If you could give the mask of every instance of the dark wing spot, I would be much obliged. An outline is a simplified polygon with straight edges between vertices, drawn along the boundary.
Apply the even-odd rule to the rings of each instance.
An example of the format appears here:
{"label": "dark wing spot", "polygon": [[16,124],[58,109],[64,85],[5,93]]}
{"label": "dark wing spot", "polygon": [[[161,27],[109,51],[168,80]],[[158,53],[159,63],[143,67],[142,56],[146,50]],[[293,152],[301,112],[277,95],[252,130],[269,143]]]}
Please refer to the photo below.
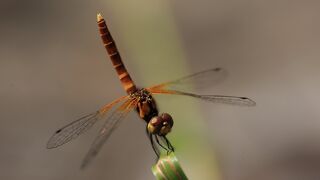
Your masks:
{"label": "dark wing spot", "polygon": [[56,134],[61,132],[63,130],[61,129],[60,129],[55,132]]}
{"label": "dark wing spot", "polygon": [[222,70],[222,68],[218,68],[220,67],[216,68],[213,70],[217,72]]}

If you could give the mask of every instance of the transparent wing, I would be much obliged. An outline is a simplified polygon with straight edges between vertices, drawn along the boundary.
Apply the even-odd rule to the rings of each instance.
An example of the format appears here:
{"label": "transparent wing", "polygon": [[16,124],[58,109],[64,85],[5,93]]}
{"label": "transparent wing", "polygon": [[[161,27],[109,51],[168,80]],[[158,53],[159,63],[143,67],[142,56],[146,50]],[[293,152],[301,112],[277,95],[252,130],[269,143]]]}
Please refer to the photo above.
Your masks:
{"label": "transparent wing", "polygon": [[47,148],[50,149],[55,148],[64,144],[74,139],[91,127],[99,118],[100,116],[99,111],[95,112],[80,118],[75,121],[56,131],[49,140],[47,144]]}
{"label": "transparent wing", "polygon": [[210,69],[198,72],[181,78],[171,81],[156,85],[148,88],[148,89],[152,90],[153,89],[161,89],[163,88],[175,90],[183,90],[190,87],[190,85],[194,85],[197,88],[204,88],[209,87],[222,81],[227,76],[227,72],[225,69],[221,68],[213,68],[211,69]]}
{"label": "transparent wing", "polygon": [[102,128],[99,132],[99,134],[94,141],[89,151],[86,155],[82,163],[81,168],[81,169],[85,168],[98,153],[107,139],[109,138],[112,133],[120,123],[122,119],[127,116],[130,111],[136,106],[137,100],[135,99],[130,99],[125,102],[117,109],[114,111],[112,115],[108,118],[106,122]]}
{"label": "transparent wing", "polygon": [[98,111],[95,112],[87,115],[78,119],[63,127],[56,131],[49,140],[47,144],[47,148],[50,149],[55,148],[64,144],[76,138],[81,134],[85,132],[91,127],[99,120],[105,118],[108,111],[109,110],[116,104],[121,101],[128,98],[130,96],[124,96],[106,105]]}
{"label": "transparent wing", "polygon": [[186,92],[171,90],[158,89],[156,90],[152,89],[154,90],[150,90],[151,93],[156,94],[170,94],[183,95],[198,98],[202,100],[209,101],[207,102],[220,103],[233,105],[248,106],[255,106],[256,104],[254,101],[249,98],[245,97],[230,96],[216,95],[200,95]]}

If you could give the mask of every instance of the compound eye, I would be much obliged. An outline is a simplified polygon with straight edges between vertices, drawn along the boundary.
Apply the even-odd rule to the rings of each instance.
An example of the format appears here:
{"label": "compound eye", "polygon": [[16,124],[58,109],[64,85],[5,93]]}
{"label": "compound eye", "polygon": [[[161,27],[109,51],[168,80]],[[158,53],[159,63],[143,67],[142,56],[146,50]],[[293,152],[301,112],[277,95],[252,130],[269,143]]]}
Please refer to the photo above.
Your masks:
{"label": "compound eye", "polygon": [[160,116],[162,120],[162,126],[160,130],[159,135],[163,135],[164,136],[170,132],[173,126],[173,121],[172,117],[168,114],[166,113],[164,113]]}
{"label": "compound eye", "polygon": [[157,116],[156,116],[152,118],[149,122],[147,126],[148,132],[152,134],[158,134],[160,130],[162,125],[162,121],[163,121],[161,117]]}
{"label": "compound eye", "polygon": [[169,113],[164,113],[162,114],[161,115],[162,120],[163,118],[163,122],[165,122],[171,127],[172,127],[174,123],[172,118],[171,115],[167,114]]}

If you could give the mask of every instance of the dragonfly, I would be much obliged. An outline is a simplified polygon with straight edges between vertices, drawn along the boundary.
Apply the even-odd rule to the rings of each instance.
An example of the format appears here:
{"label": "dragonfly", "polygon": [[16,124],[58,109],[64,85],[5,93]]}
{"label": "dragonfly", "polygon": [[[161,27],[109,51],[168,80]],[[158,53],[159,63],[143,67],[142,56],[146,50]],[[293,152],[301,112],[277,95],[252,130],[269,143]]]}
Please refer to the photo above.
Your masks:
{"label": "dragonfly", "polygon": [[179,90],[177,85],[187,83],[196,80],[202,80],[206,77],[216,77],[224,71],[222,68],[213,68],[186,76],[181,78],[156,85],[146,88],[137,88],[121,59],[119,52],[102,15],[98,13],[97,18],[97,22],[101,38],[104,46],[117,73],[121,83],[127,95],[118,98],[96,111],[78,119],[55,131],[49,140],[47,144],[48,149],[56,148],[75,139],[93,126],[98,121],[105,120],[103,125],[85,157],[80,168],[85,168],[99,152],[104,144],[123,119],[133,110],[137,112],[139,117],[146,122],[146,132],[156,156],[159,158],[161,151],[165,151],[169,153],[174,151],[174,148],[168,139],[167,134],[171,132],[174,122],[172,116],[168,113],[159,113],[156,102],[153,96],[157,94],[176,95],[188,96],[209,102],[245,106],[254,106],[256,103],[249,98],[245,97],[217,95],[201,95]]}

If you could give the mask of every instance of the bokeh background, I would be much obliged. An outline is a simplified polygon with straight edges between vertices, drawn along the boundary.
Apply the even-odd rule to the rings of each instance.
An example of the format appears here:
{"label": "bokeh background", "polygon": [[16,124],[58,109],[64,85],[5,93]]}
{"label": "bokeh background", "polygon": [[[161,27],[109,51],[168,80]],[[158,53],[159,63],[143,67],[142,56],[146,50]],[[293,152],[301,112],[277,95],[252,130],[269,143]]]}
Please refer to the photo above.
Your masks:
{"label": "bokeh background", "polygon": [[228,70],[228,76],[223,82],[197,91],[204,94],[217,94],[247,96],[257,101],[257,106],[252,108],[210,104],[182,97],[157,96],[158,103],[162,112],[169,112],[175,117],[175,127],[170,136],[177,150],[176,154],[187,175],[191,179],[248,180],[283,180],[308,179],[312,180],[320,178],[320,103],[319,91],[320,59],[320,2],[315,0],[298,1],[272,0],[267,1],[257,0],[205,0],[191,1],[145,0],[125,1],[117,0],[81,1],[0,0],[0,123],[0,177],[7,180],[34,179],[49,180],[66,179],[154,179],[150,169],[154,162],[154,155],[144,131],[145,125],[133,112],[112,136],[90,167],[84,171],[78,170],[81,162],[100,126],[101,121],[90,131],[73,142],[53,150],[47,150],[45,146],[48,139],[56,129],[96,109],[117,97],[125,94],[107,57],[98,34],[96,22],[96,13],[101,12],[105,17],[127,67],[138,85],[147,86],[213,67],[222,67]]}

